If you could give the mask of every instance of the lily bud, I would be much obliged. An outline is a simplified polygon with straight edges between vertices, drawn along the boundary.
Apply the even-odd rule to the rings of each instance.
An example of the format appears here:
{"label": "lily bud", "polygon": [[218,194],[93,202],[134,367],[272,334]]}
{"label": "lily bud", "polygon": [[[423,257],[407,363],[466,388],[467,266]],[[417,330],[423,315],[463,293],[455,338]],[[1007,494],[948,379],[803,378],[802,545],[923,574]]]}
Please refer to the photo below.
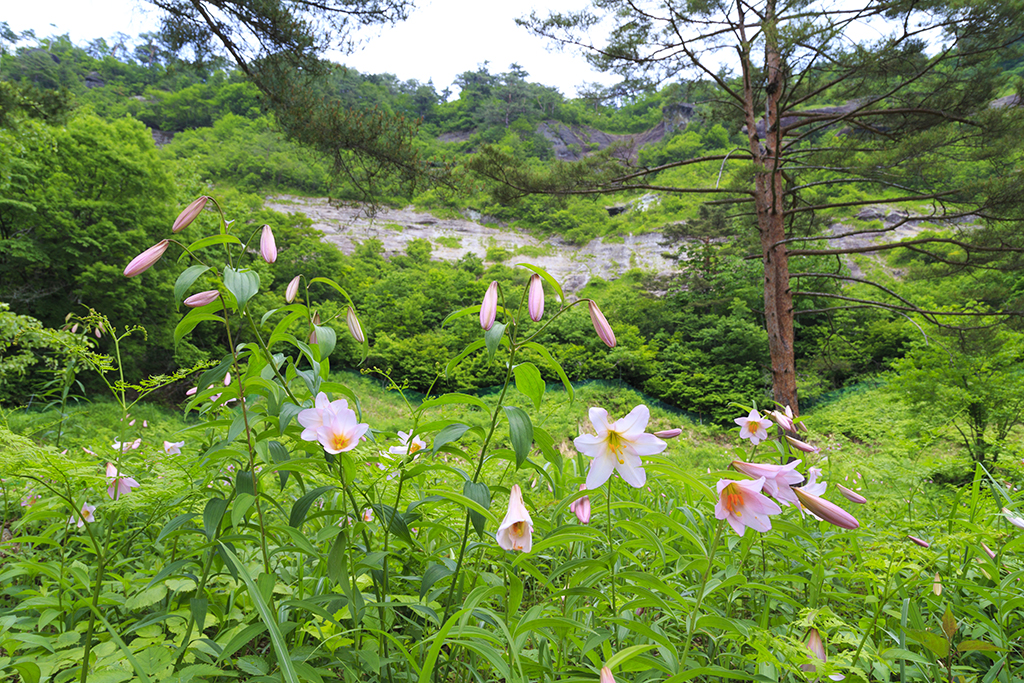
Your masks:
{"label": "lily bud", "polygon": [[791,446],[803,452],[812,453],[816,454],[820,452],[819,448],[786,435],[785,438]]}
{"label": "lily bud", "polygon": [[855,529],[859,527],[859,522],[850,514],[838,506],[824,499],[810,494],[798,487],[790,487],[796,495],[802,507],[806,509],[823,520],[841,528],[850,529]]}
{"label": "lily bud", "polygon": [[530,280],[528,300],[528,310],[531,320],[538,322],[542,319],[544,311],[545,301],[542,279],[540,275],[534,274]]}
{"label": "lily bud", "polygon": [[275,240],[270,225],[263,225],[260,243],[260,250],[262,258],[270,265],[276,261],[278,253]]}
{"label": "lily bud", "polygon": [[314,314],[312,322],[314,328],[310,334],[309,339],[309,344],[317,344],[317,336],[315,327],[320,325],[321,320],[318,312]]}
{"label": "lily bud", "polygon": [[1002,511],[1004,517],[1008,522],[1017,527],[1024,529],[1024,519],[1014,514],[1007,508],[1003,506]]}
{"label": "lily bud", "polygon": [[187,297],[183,302],[185,306],[193,308],[201,307],[213,302],[214,301],[219,298],[220,294],[218,290],[207,290]]}
{"label": "lily bud", "polygon": [[654,432],[653,435],[661,439],[666,439],[675,438],[681,435],[683,429],[679,428],[674,428],[672,429],[662,430]]}
{"label": "lily bud", "polygon": [[608,667],[603,667],[600,672],[600,679],[599,683],[615,683],[615,679],[611,671]]}
{"label": "lily bud", "polygon": [[187,227],[202,211],[210,198],[207,196],[201,196],[186,207],[179,215],[174,222],[172,228],[172,232],[176,233]]}
{"label": "lily bud", "polygon": [[169,240],[164,239],[135,257],[124,269],[124,275],[127,277],[133,277],[144,272],[154,265],[162,256],[169,245]]}
{"label": "lily bud", "polygon": [[356,341],[361,344],[365,343],[365,338],[358,319],[353,309],[350,306],[347,311],[346,320],[349,332]]}
{"label": "lily bud", "polygon": [[[576,516],[580,523],[584,524],[588,524],[591,516],[591,505],[589,496],[583,496],[570,504],[569,508]],[[586,490],[586,484],[580,484],[580,490]]]}
{"label": "lily bud", "polygon": [[492,281],[487,289],[481,305],[480,314],[480,321],[481,327],[485,330],[490,330],[496,319],[498,295],[498,285],[496,281]]}
{"label": "lily bud", "polygon": [[596,332],[599,337],[608,347],[612,348],[616,346],[616,338],[611,328],[606,319],[595,302],[591,300],[588,303],[591,320]]}
{"label": "lily bud", "polygon": [[837,488],[842,495],[852,502],[859,504],[863,504],[867,502],[866,498],[852,490],[840,484],[836,484]]}
{"label": "lily bud", "polygon": [[301,275],[296,275],[289,283],[286,289],[285,298],[287,303],[292,303],[295,299],[297,295],[301,279]]}
{"label": "lily bud", "polygon": [[985,543],[981,543],[982,546],[985,552],[992,560],[996,560],[996,553],[989,548]]}
{"label": "lily bud", "polygon": [[778,411],[772,411],[768,414],[775,420],[775,422],[784,429],[791,432],[797,432],[793,420],[787,415]]}
{"label": "lily bud", "polygon": [[925,548],[929,548],[930,544],[926,541],[920,538],[913,536],[908,535],[907,538],[912,542],[921,547]]}
{"label": "lily bud", "polygon": [[940,574],[936,573],[934,578],[932,592],[937,596],[941,596],[942,590],[942,584]]}

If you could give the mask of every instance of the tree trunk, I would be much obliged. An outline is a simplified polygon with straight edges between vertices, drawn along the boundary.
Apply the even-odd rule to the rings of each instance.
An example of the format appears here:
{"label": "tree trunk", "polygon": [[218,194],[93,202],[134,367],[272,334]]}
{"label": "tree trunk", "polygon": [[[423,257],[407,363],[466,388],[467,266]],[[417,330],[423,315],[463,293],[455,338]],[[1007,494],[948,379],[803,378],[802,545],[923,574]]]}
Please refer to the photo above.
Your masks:
{"label": "tree trunk", "polygon": [[778,48],[774,2],[768,2],[762,26],[764,30],[766,75],[765,95],[764,140],[759,138],[757,123],[761,113],[753,82],[753,65],[750,44],[745,39],[741,52],[744,82],[744,106],[750,149],[755,161],[755,184],[754,197],[764,270],[764,308],[766,329],[768,333],[774,399],[780,404],[791,406],[795,414],[799,414],[795,372],[792,292],[789,283],[788,251],[782,240],[786,239],[783,178],[780,158],[782,139],[778,104],[785,87],[782,58]]}

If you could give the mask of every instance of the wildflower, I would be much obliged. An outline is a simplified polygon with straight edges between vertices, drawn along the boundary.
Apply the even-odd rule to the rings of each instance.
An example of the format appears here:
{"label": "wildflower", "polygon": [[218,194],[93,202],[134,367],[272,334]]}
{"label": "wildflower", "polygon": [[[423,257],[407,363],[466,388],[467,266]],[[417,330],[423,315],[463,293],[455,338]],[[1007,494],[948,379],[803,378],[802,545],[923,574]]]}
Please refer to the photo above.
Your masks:
{"label": "wildflower", "polygon": [[411,432],[405,432],[399,431],[398,435],[401,445],[390,447],[388,453],[395,455],[411,455],[423,449],[427,448],[428,444],[417,436],[413,437]]}
{"label": "wildflower", "polygon": [[824,499],[807,492],[798,487],[793,487],[792,490],[799,500],[801,512],[805,509],[822,519],[838,527],[848,529],[855,529],[859,527],[859,522],[850,514],[838,506]]}
{"label": "wildflower", "polygon": [[41,499],[40,495],[34,492],[29,492],[22,500],[20,504],[21,507],[30,507],[36,503]]}
{"label": "wildflower", "polygon": [[602,667],[600,674],[600,679],[599,683],[616,683],[613,675],[611,671],[608,667]]}
{"label": "wildflower", "polygon": [[368,523],[373,521],[373,512],[371,508],[365,508],[362,513],[362,520]]}
{"label": "wildflower", "polygon": [[333,406],[338,409],[348,409],[346,399],[338,399],[332,403],[326,393],[320,391],[314,401],[314,408],[301,410],[296,419],[304,429],[300,436],[301,440],[312,441],[317,440],[316,432],[324,424],[324,413]]}
{"label": "wildflower", "polygon": [[506,550],[516,550],[528,553],[532,547],[532,519],[524,504],[520,488],[517,484],[512,486],[507,512],[496,533],[496,539],[499,546]]}
{"label": "wildflower", "polygon": [[768,415],[781,427],[786,430],[795,433],[796,429],[792,418],[784,413],[777,411],[771,411]]}
{"label": "wildflower", "polygon": [[[320,442],[328,453],[335,454],[351,450],[356,446],[369,427],[367,423],[358,423],[355,412],[347,407],[347,402],[341,399],[320,408],[319,418],[322,423],[318,426],[312,427],[302,423],[301,416],[307,412],[307,422],[314,423],[317,409],[299,412],[300,422],[305,428],[301,437],[306,440],[316,440]],[[326,401],[326,397],[322,392],[317,398],[317,404]],[[308,433],[312,429],[315,433],[315,439],[308,438]]]}
{"label": "wildflower", "polygon": [[544,311],[545,299],[541,275],[533,274],[530,280],[528,299],[528,310],[531,320],[538,322],[542,319]]}
{"label": "wildflower", "polygon": [[481,327],[485,330],[490,330],[496,319],[498,295],[498,285],[496,281],[492,281],[486,291],[481,305],[480,314],[480,321]]}
{"label": "wildflower", "polygon": [[219,298],[220,294],[218,290],[208,290],[189,296],[183,302],[185,306],[193,308],[201,307],[211,303]]}
{"label": "wildflower", "polygon": [[786,435],[785,436],[786,441],[793,447],[803,452],[817,454],[821,450],[817,447]]}
{"label": "wildflower", "polygon": [[179,215],[174,222],[172,228],[172,232],[176,233],[187,227],[201,212],[210,198],[206,196],[201,196],[186,207]]}
{"label": "wildflower", "polygon": [[750,439],[751,443],[756,446],[761,442],[768,439],[767,428],[772,427],[772,422],[762,417],[756,409],[752,409],[747,417],[736,418],[734,422],[741,427],[740,436],[742,438]]}
{"label": "wildflower", "polygon": [[625,417],[609,425],[607,411],[597,407],[590,408],[589,416],[597,435],[584,434],[574,439],[574,445],[582,453],[593,459],[586,483],[587,489],[595,489],[608,480],[613,470],[617,471],[626,482],[639,489],[646,483],[646,473],[642,466],[641,456],[661,453],[667,447],[666,443],[652,434],[644,433],[650,416],[649,409],[644,405],[638,405]]}
{"label": "wildflower", "polygon": [[260,243],[260,250],[262,258],[270,265],[276,261],[278,253],[274,236],[270,225],[263,225]]}
{"label": "wildflower", "polygon": [[914,536],[908,535],[907,538],[914,543],[919,546],[925,548],[929,548],[930,544],[926,541],[920,538]]}
{"label": "wildflower", "polygon": [[1009,522],[1016,527],[1024,529],[1024,519],[1011,513],[1009,509],[1004,507],[1002,510],[1003,515],[1006,519]]}
{"label": "wildflower", "polygon": [[865,497],[864,497],[852,490],[840,484],[836,485],[838,491],[851,502],[859,504],[863,504],[867,502]]}
{"label": "wildflower", "polygon": [[[569,510],[575,514],[580,523],[585,524],[589,523],[591,512],[591,505],[589,496],[584,496],[570,503]],[[586,484],[580,484],[580,490],[586,490]]]}
{"label": "wildflower", "polygon": [[[96,508],[96,506],[85,503],[77,514],[77,528],[82,528],[87,523],[91,523],[95,522],[94,512]],[[68,520],[68,524],[76,523],[76,515],[72,515]]]}
{"label": "wildflower", "polygon": [[592,323],[599,338],[610,348],[614,348],[617,342],[614,334],[606,319],[594,301],[590,300],[588,303],[589,311]]}
{"label": "wildflower", "polygon": [[108,462],[106,466],[106,474],[108,481],[107,494],[114,500],[118,500],[120,496],[130,493],[131,489],[141,485],[133,478],[121,475],[116,467],[112,462]]}
{"label": "wildflower", "polygon": [[135,257],[126,267],[123,274],[127,277],[133,277],[144,272],[154,265],[162,256],[169,245],[169,240],[164,239]]}
{"label": "wildflower", "polygon": [[795,460],[783,466],[767,464],[748,463],[740,461],[732,461],[732,466],[739,471],[753,478],[764,478],[764,491],[774,499],[786,505],[791,504],[797,505],[798,501],[790,486],[797,484],[804,480],[804,476],[794,470],[803,461]]}
{"label": "wildflower", "polygon": [[354,311],[351,307],[348,306],[346,318],[347,327],[351,335],[357,342],[361,344],[365,342],[365,338],[358,319]]}
{"label": "wildflower", "polygon": [[720,520],[726,520],[738,535],[743,536],[746,526],[762,532],[770,531],[771,525],[769,515],[781,513],[781,507],[761,493],[766,479],[762,477],[756,480],[720,480],[717,485],[719,499],[715,509],[715,517]]}
{"label": "wildflower", "polygon": [[806,492],[819,497],[823,495],[827,488],[827,484],[822,481],[817,481],[817,478],[821,476],[822,472],[820,468],[814,467],[808,468],[808,479],[806,484],[800,488]]}
{"label": "wildflower", "polygon": [[181,451],[181,447],[184,446],[184,441],[174,442],[164,441],[163,448],[166,454],[171,455],[179,455]]}
{"label": "wildflower", "polygon": [[198,390],[198,388],[197,387],[193,387],[186,391],[186,396],[191,396],[196,394]]}
{"label": "wildflower", "polygon": [[287,303],[292,303],[295,299],[297,295],[301,279],[301,275],[296,275],[289,283],[286,288],[285,299]]}

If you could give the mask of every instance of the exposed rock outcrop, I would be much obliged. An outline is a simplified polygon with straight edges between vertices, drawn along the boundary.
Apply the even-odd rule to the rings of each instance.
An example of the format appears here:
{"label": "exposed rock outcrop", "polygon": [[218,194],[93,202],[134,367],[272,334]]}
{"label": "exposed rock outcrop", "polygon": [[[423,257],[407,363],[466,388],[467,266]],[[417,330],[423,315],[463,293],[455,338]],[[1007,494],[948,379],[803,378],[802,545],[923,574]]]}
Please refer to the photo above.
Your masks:
{"label": "exposed rock outcrop", "polygon": [[501,250],[512,255],[502,261],[507,265],[529,263],[544,268],[561,283],[567,294],[577,292],[593,278],[615,279],[634,267],[664,273],[673,271],[675,263],[661,256],[666,249],[658,244],[664,237],[659,233],[626,236],[620,241],[594,240],[582,247],[556,237],[543,240],[516,231],[491,228],[471,220],[440,218],[408,208],[388,211],[370,220],[358,206],[331,206],[326,199],[289,196],[276,196],[267,198],[266,207],[286,213],[299,212],[311,217],[315,228],[324,233],[324,239],[350,255],[359,243],[369,239],[381,240],[386,256],[404,253],[408,244],[415,239],[427,239],[433,246],[432,259],[455,262],[468,252],[485,259],[489,250]]}

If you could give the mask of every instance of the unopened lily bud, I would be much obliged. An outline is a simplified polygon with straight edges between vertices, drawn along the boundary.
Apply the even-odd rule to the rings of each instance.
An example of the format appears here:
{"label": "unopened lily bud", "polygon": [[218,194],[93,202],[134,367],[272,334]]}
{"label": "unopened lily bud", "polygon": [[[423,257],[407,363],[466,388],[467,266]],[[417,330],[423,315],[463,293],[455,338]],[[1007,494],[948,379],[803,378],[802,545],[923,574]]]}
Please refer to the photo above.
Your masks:
{"label": "unopened lily bud", "polygon": [[615,679],[611,671],[608,667],[603,667],[600,672],[600,683],[615,683]]}
{"label": "unopened lily bud", "polygon": [[768,414],[773,418],[777,424],[786,430],[795,433],[796,429],[792,418],[781,412],[777,411],[772,411]]}
{"label": "unopened lily bud", "polygon": [[912,542],[921,547],[925,548],[929,548],[930,544],[926,541],[920,538],[913,536],[908,535],[907,538]]}
{"label": "unopened lily bud", "polygon": [[851,515],[843,509],[827,500],[810,494],[798,487],[790,487],[796,495],[803,510],[804,508],[823,520],[841,528],[853,530],[859,527],[859,522]]}
{"label": "unopened lily bud", "polygon": [[[827,654],[819,633],[817,629],[811,628],[807,634],[806,648],[810,651],[812,660],[816,660],[820,662],[827,662]],[[801,670],[811,672],[816,671],[816,665],[812,663],[800,665]]]}
{"label": "unopened lily bud", "polygon": [[260,243],[260,250],[262,258],[268,263],[272,264],[276,261],[278,253],[275,240],[270,225],[263,225]]}
{"label": "unopened lily bud", "polygon": [[612,348],[616,346],[616,338],[611,328],[606,319],[595,302],[591,300],[588,303],[590,316],[597,335],[608,347]]}
{"label": "unopened lily bud", "polygon": [[223,379],[223,383],[225,387],[229,387],[230,386],[232,381],[231,374],[230,372],[227,372],[224,377]]}
{"label": "unopened lily bud", "polygon": [[666,439],[675,438],[681,435],[683,429],[679,428],[674,428],[672,429],[662,430],[654,432],[653,435],[661,439]]}
{"label": "unopened lily bud", "polygon": [[867,502],[866,498],[852,490],[840,484],[836,484],[837,488],[842,495],[852,502],[859,504],[863,504]]}
{"label": "unopened lily bud", "polygon": [[936,572],[933,584],[933,593],[937,596],[941,596],[942,590],[942,584],[940,574]]}
{"label": "unopened lily bud", "polygon": [[312,324],[314,327],[309,337],[309,344],[317,344],[317,336],[315,327],[320,325],[321,320],[318,312],[314,314]]}
{"label": "unopened lily bud", "polygon": [[1017,527],[1024,529],[1024,519],[1012,513],[1008,508],[1004,507],[1002,511],[1004,517],[1008,522]]}
{"label": "unopened lily bud", "polygon": [[528,310],[531,320],[538,322],[542,319],[544,311],[545,301],[542,279],[540,275],[534,274],[530,280],[528,299]]}
{"label": "unopened lily bud", "polygon": [[296,275],[289,283],[286,289],[285,298],[287,303],[292,303],[295,299],[297,295],[301,279],[301,275]]}
{"label": "unopened lily bud", "polygon": [[133,277],[144,272],[154,265],[162,256],[169,245],[169,240],[164,239],[135,257],[124,269],[124,275],[127,277]]}
{"label": "unopened lily bud", "polygon": [[498,295],[498,285],[496,281],[492,281],[487,289],[481,305],[480,314],[480,321],[481,327],[485,330],[490,330],[496,319]]}
{"label": "unopened lily bud", "polygon": [[350,306],[347,311],[346,322],[350,333],[357,342],[361,344],[365,342],[365,338],[358,319],[353,309]]}
{"label": "unopened lily bud", "polygon": [[982,546],[985,552],[992,560],[996,560],[996,553],[989,548],[985,543],[981,543]]}
{"label": "unopened lily bud", "polygon": [[71,330],[70,330],[72,334],[77,333],[77,330],[80,324],[76,323],[72,325]]}
{"label": "unopened lily bud", "polygon": [[786,435],[785,437],[788,443],[793,447],[803,452],[812,453],[816,454],[820,452],[819,448]]}
{"label": "unopened lily bud", "polygon": [[183,302],[185,306],[193,308],[201,307],[213,302],[214,301],[219,298],[220,294],[218,290],[207,290],[187,297]]}
{"label": "unopened lily bud", "polygon": [[172,232],[176,233],[187,227],[202,211],[210,198],[207,196],[201,196],[186,207],[179,215],[174,222],[172,228]]}
{"label": "unopened lily bud", "polygon": [[[585,524],[589,523],[591,515],[591,504],[589,496],[583,496],[570,504],[570,510],[577,518],[580,523]],[[580,484],[580,490],[586,490],[586,484]]]}

